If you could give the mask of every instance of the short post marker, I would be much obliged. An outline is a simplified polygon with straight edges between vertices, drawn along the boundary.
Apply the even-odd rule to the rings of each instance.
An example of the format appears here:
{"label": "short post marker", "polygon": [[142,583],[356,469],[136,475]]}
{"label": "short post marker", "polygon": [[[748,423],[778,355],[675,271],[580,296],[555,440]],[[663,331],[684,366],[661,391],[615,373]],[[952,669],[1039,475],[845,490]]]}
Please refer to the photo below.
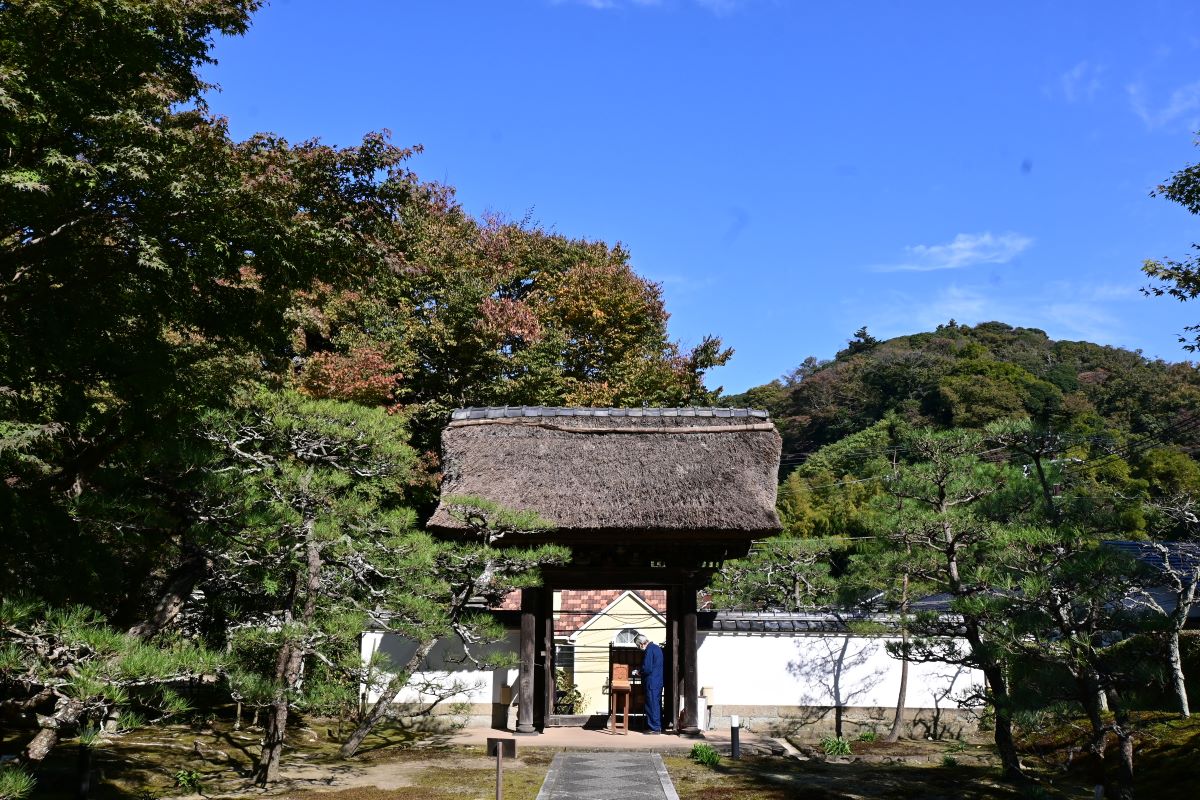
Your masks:
{"label": "short post marker", "polygon": [[506,754],[511,758],[515,758],[516,752],[516,744],[515,739],[510,738],[488,737],[487,742],[487,754],[496,756],[496,800],[502,800],[503,759]]}
{"label": "short post marker", "polygon": [[731,715],[731,757],[734,759],[740,759],[740,720],[738,715]]}

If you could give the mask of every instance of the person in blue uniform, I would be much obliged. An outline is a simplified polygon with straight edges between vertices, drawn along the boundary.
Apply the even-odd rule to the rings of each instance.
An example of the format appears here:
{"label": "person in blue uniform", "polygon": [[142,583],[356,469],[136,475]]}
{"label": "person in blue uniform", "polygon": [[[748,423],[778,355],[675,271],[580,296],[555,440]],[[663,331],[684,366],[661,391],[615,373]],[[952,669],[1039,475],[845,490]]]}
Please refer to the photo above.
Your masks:
{"label": "person in blue uniform", "polygon": [[659,645],[650,641],[646,636],[639,634],[635,639],[636,644],[643,652],[643,660],[640,670],[643,683],[647,729],[647,734],[661,734],[661,703],[663,684],[663,653]]}

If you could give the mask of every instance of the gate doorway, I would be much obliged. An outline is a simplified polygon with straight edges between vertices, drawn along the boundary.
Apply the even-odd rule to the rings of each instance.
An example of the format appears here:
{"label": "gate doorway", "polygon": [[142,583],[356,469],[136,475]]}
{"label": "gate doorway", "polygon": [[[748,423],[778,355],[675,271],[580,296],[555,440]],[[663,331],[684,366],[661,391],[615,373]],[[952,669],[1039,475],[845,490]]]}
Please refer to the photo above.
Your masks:
{"label": "gate doorway", "polygon": [[[663,589],[641,589],[557,590],[553,592],[554,661],[553,668],[556,685],[554,709],[546,721],[549,726],[572,725],[603,726],[610,711],[614,666],[639,669],[643,654],[634,641],[639,633],[663,647],[665,659],[670,659],[666,620],[666,593]],[[642,722],[644,702],[641,677],[632,679],[632,710],[635,724]],[[673,721],[668,715],[663,721],[669,725]]]}
{"label": "gate doorway", "polygon": [[[631,639],[640,632],[662,647],[664,656],[662,714],[664,730],[693,735],[699,732],[697,654],[697,595],[719,563],[711,562],[709,566],[671,584],[638,582],[635,589],[599,589],[587,584],[581,590],[578,571],[545,570],[543,587],[522,590],[521,627],[521,672],[518,681],[519,700],[516,733],[531,734],[544,727],[600,726],[607,722],[609,711],[608,687],[614,662],[641,667],[641,653]],[[560,707],[559,670],[566,671],[567,663],[581,695],[582,707],[569,711]],[[631,705],[635,730],[643,721],[643,699],[640,682],[636,680]],[[611,597],[609,602],[597,605],[596,598]],[[526,691],[526,680],[533,682]]]}

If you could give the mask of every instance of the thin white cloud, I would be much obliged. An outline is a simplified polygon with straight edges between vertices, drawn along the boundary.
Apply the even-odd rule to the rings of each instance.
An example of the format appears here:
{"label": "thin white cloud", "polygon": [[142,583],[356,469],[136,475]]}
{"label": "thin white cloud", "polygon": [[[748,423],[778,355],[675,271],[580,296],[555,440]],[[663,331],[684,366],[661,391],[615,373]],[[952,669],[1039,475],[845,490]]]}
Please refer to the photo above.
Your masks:
{"label": "thin white cloud", "polygon": [[929,271],[959,269],[980,264],[1002,264],[1010,261],[1032,245],[1033,238],[1014,233],[995,235],[989,232],[975,234],[959,233],[950,243],[930,245],[913,245],[906,248],[907,258],[901,263],[877,265],[874,270],[883,272],[902,271]]}
{"label": "thin white cloud", "polygon": [[1116,292],[1114,287],[1100,287],[1094,292],[1078,286],[1074,292],[1064,283],[1049,284],[1039,296],[1017,298],[1000,296],[993,287],[949,285],[941,288],[931,295],[915,296],[906,292],[896,291],[889,294],[882,304],[872,303],[874,307],[868,311],[855,302],[846,319],[871,319],[870,329],[878,337],[885,338],[933,329],[951,320],[968,326],[988,321],[1001,321],[1012,325],[1043,329],[1051,338],[1109,343],[1123,340],[1128,333],[1122,309],[1113,306],[1138,295],[1126,291]]}
{"label": "thin white cloud", "polygon": [[1057,84],[1060,91],[1069,104],[1092,100],[1101,88],[1101,82],[1100,77],[1104,70],[1102,66],[1094,65],[1085,60],[1078,63],[1071,69],[1059,76]]}
{"label": "thin white cloud", "polygon": [[737,10],[743,4],[745,0],[693,0],[696,4],[719,16],[721,16],[732,13]]}
{"label": "thin white cloud", "polygon": [[[673,2],[669,0],[550,0],[552,5],[576,5],[597,10],[610,10],[623,8],[650,7],[662,6],[669,4],[675,6],[680,4],[680,0]],[[749,0],[682,0],[682,4],[696,6],[715,15],[720,16],[732,13],[742,7]]]}
{"label": "thin white cloud", "polygon": [[1074,338],[1097,342],[1113,341],[1116,333],[1124,327],[1117,316],[1094,303],[1084,302],[1047,303],[1038,310],[1041,323],[1036,326],[1044,329],[1048,327],[1061,333],[1055,338],[1068,338],[1064,333]]}
{"label": "thin white cloud", "polygon": [[952,319],[964,324],[970,321],[983,321],[988,319],[1003,318],[995,316],[995,303],[985,294],[973,289],[956,286],[950,286],[942,289],[927,303],[918,307],[917,319],[922,325],[922,330],[931,330]]}
{"label": "thin white cloud", "polygon": [[1133,111],[1142,119],[1148,130],[1155,130],[1167,127],[1185,127],[1193,131],[1200,123],[1200,80],[1175,88],[1170,94],[1166,103],[1156,107],[1148,99],[1145,87],[1139,83],[1133,83],[1126,86],[1126,91]]}
{"label": "thin white cloud", "polygon": [[1086,298],[1092,301],[1123,300],[1135,299],[1140,300],[1142,296],[1136,284],[1099,284],[1087,288],[1082,292]]}

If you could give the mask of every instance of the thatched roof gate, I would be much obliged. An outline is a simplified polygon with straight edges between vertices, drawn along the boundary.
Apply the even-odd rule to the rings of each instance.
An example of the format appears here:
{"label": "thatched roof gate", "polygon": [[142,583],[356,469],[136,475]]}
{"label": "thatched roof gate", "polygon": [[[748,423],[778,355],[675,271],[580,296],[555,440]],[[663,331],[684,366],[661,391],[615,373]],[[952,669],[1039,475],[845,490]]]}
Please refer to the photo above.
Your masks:
{"label": "thatched roof gate", "polygon": [[[444,499],[454,495],[475,495],[514,509],[533,511],[555,525],[551,531],[524,539],[523,544],[549,540],[572,548],[571,564],[545,571],[543,590],[523,590],[520,733],[534,733],[534,679],[541,685],[537,696],[543,724],[554,724],[552,657],[534,676],[535,648],[553,654],[550,596],[555,588],[664,588],[668,590],[668,655],[672,677],[667,686],[681,685],[687,698],[682,731],[696,730],[696,595],[724,559],[745,555],[752,541],[774,535],[781,530],[775,507],[781,438],[766,412],[749,409],[705,408],[644,408],[640,409],[518,407],[457,410],[443,433],[443,499],[428,524],[433,531],[449,536],[463,535],[467,527],[450,513]],[[675,703],[668,691],[668,711]]]}
{"label": "thatched roof gate", "polygon": [[[568,545],[623,542],[724,545],[730,555],[743,553],[751,540],[772,536],[781,530],[774,506],[781,440],[767,413],[750,409],[694,408],[601,409],[524,407],[457,410],[443,434],[443,495],[477,495],[516,509],[533,511],[557,526],[551,540]],[[440,504],[429,523],[433,529],[452,534],[466,528]]]}

